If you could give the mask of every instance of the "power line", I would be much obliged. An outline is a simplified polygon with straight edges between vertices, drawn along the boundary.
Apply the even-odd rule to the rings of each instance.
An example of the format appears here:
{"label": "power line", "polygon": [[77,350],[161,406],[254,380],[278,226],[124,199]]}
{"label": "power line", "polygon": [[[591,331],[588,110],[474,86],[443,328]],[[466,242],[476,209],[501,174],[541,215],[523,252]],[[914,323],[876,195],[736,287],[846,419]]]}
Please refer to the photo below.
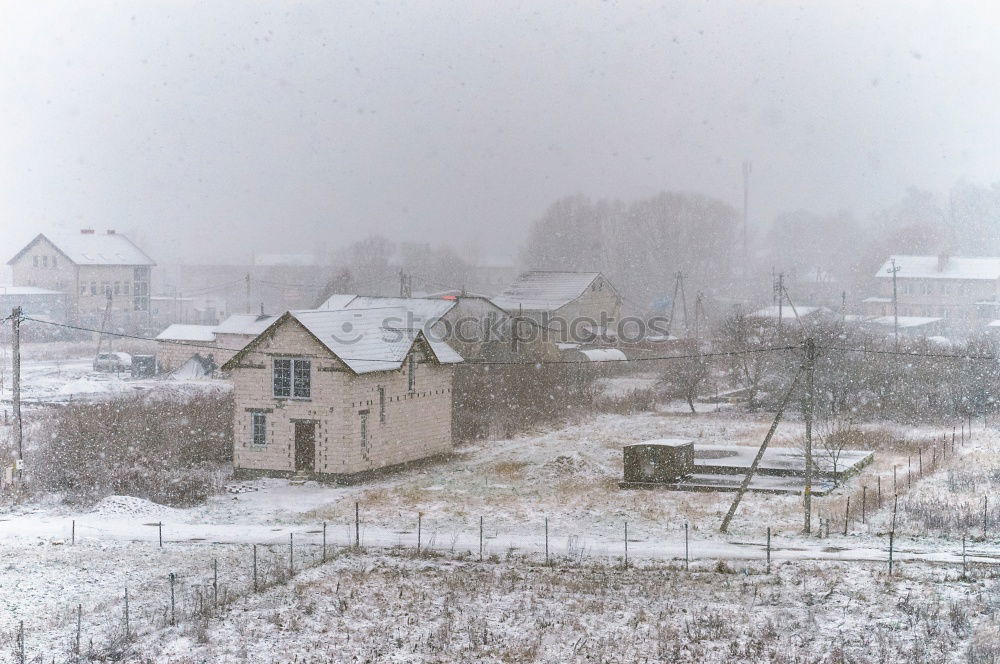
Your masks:
{"label": "power line", "polygon": [[[638,362],[661,361],[718,357],[728,357],[747,354],[782,352],[799,349],[799,346],[791,345],[709,353],[625,358],[612,358],[600,362]],[[122,338],[182,346],[188,348],[199,348],[218,351],[242,352],[246,348],[232,348],[195,342],[152,338],[120,332],[105,332],[105,334]],[[533,366],[567,364],[585,365],[589,362],[574,360],[542,360],[520,361],[476,360],[463,362],[469,365],[520,365]],[[21,320],[86,332],[97,333],[102,331],[91,328],[37,319],[22,315]],[[397,364],[396,360],[369,358],[359,358],[336,355],[338,359],[349,361],[383,362]],[[313,354],[297,354],[296,357],[329,360],[329,356]],[[267,354],[262,351],[250,351],[250,353]]]}
{"label": "power line", "polygon": [[917,357],[943,359],[950,359],[984,361],[1000,361],[1000,356],[992,355],[966,354],[942,353],[935,353],[915,351],[904,351],[866,348],[855,348],[835,346],[817,346],[817,348],[828,350],[833,350],[843,352],[852,352],[896,356]]}

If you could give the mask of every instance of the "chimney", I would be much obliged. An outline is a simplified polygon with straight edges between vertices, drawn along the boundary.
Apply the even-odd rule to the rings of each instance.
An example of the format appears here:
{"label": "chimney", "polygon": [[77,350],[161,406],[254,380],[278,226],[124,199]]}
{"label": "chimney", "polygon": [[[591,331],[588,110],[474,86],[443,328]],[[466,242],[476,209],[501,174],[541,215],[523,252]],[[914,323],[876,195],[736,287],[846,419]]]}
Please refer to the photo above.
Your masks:
{"label": "chimney", "polygon": [[115,235],[116,233],[117,232],[113,229],[107,229],[106,233],[108,234],[106,235]]}
{"label": "chimney", "polygon": [[938,272],[943,272],[948,268],[950,259],[950,255],[946,252],[941,252],[938,256],[938,261],[937,266]]}
{"label": "chimney", "polygon": [[86,235],[92,235],[95,233],[94,229],[81,229],[81,234]]}

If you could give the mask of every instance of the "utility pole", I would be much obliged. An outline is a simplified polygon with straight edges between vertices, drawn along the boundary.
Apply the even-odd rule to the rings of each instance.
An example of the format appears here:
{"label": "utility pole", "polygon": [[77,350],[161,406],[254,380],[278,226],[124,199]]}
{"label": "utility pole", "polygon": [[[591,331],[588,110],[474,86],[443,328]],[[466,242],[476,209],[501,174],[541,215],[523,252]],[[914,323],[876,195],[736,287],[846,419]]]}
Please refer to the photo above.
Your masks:
{"label": "utility pole", "polygon": [[777,282],[774,288],[777,295],[778,316],[777,329],[778,338],[782,338],[783,314],[783,305],[785,290],[784,292],[783,273],[778,273]]}
{"label": "utility pole", "polygon": [[245,278],[245,295],[246,313],[251,313],[251,278],[250,273],[246,273]]}
{"label": "utility pole", "polygon": [[682,305],[682,310],[684,321],[684,336],[687,337],[688,327],[688,317],[686,303],[686,296],[684,286],[684,274],[679,271],[675,273],[675,282],[672,301],[671,302],[670,327],[668,334],[672,333],[676,334],[675,329],[676,306],[679,295]]}
{"label": "utility pole", "polygon": [[895,258],[891,258],[891,267],[886,270],[892,275],[892,280],[893,294],[892,298],[894,323],[894,350],[898,350],[899,341],[898,318],[897,276],[897,274],[901,267],[896,265]]}
{"label": "utility pole", "polygon": [[20,374],[20,327],[22,312],[21,307],[15,307],[12,311],[12,340],[13,345],[12,354],[13,386],[12,402],[13,406],[13,425],[18,457],[17,466],[17,476],[20,481],[22,477],[23,467],[23,430],[21,412]]}
{"label": "utility pole", "polygon": [[752,164],[749,160],[745,160],[742,165],[743,183],[744,187],[743,216],[743,250],[744,274],[748,274],[749,270],[748,237],[748,210],[749,188],[750,177],[752,170]]}
{"label": "utility pole", "polygon": [[805,466],[804,489],[804,532],[807,534],[811,532],[811,495],[813,466],[812,451],[812,429],[814,408],[815,340],[809,336],[805,341],[806,363],[805,429]]}

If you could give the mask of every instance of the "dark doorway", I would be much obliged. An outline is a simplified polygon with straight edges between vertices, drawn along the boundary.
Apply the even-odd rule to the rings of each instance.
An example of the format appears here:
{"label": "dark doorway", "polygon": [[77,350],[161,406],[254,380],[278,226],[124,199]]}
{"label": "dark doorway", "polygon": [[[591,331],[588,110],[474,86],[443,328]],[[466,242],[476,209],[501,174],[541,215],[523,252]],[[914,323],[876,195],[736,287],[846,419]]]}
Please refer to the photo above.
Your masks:
{"label": "dark doorway", "polygon": [[294,421],[295,433],[295,471],[301,471],[314,472],[316,452],[315,437],[316,423],[304,421]]}

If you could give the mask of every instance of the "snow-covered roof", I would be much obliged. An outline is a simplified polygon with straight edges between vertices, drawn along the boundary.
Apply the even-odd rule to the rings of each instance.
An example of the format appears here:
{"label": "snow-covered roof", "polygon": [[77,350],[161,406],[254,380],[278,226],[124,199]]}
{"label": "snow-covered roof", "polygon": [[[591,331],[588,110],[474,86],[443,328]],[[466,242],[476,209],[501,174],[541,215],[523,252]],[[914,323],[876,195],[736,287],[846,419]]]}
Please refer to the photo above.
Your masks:
{"label": "snow-covered roof", "polygon": [[155,337],[157,340],[180,341],[214,342],[216,338],[215,333],[216,326],[207,325],[185,324],[171,324]]}
{"label": "snow-covered roof", "polygon": [[253,255],[253,264],[257,266],[313,266],[318,264],[317,258],[314,254],[292,253],[287,254],[273,253],[266,253]]}
{"label": "snow-covered roof", "polygon": [[757,310],[749,315],[753,318],[762,318],[775,319],[779,318],[779,313],[782,320],[796,320],[796,312],[799,318],[809,317],[821,311],[823,307],[811,306],[796,306],[794,310],[791,306],[785,305],[781,307],[774,305]]}
{"label": "snow-covered roof", "polygon": [[644,441],[633,445],[628,445],[625,447],[631,447],[635,445],[651,445],[671,447],[681,447],[691,445],[693,445],[693,440],[689,439],[671,438],[661,438]]}
{"label": "snow-covered roof", "polygon": [[612,348],[598,349],[579,350],[589,361],[601,362],[606,361],[622,361],[627,360],[626,356],[621,350]]}
{"label": "snow-covered roof", "polygon": [[584,293],[597,278],[602,277],[600,272],[576,272],[530,271],[522,274],[499,295],[492,300],[494,304],[508,311],[516,311],[520,308],[526,311],[553,311],[569,303]]}
{"label": "snow-covered roof", "polygon": [[65,294],[63,292],[30,286],[0,286],[0,296],[60,296]]}
{"label": "snow-covered roof", "polygon": [[[914,328],[931,325],[935,323],[941,322],[944,318],[936,317],[904,316],[898,316],[898,328]],[[894,327],[896,319],[892,316],[882,316],[884,317],[872,318],[869,322],[882,326],[890,327]]]}
{"label": "snow-covered roof", "polygon": [[277,315],[255,314],[233,314],[219,324],[215,329],[215,334],[233,334],[257,336],[273,323],[278,317]]}
{"label": "snow-covered roof", "polygon": [[430,298],[408,298],[373,296],[340,295],[336,294],[327,299],[318,309],[325,310],[397,309],[403,311],[403,316],[393,321],[394,317],[387,313],[386,319],[390,321],[393,326],[405,325],[419,328],[425,327],[428,322],[432,324],[450,311],[456,304],[456,299]]}
{"label": "snow-covered roof", "polygon": [[7,263],[12,264],[24,253],[43,238],[48,240],[71,262],[78,265],[105,265],[152,266],[156,263],[125,236],[115,232],[111,231],[104,233],[89,232],[83,233],[47,233],[38,235]]}
{"label": "snow-covered roof", "polygon": [[892,303],[892,297],[872,296],[864,299],[863,302],[866,303]]}
{"label": "snow-covered roof", "polygon": [[396,317],[402,320],[406,313],[401,309],[378,308],[353,310],[316,310],[292,312],[287,314],[299,322],[329,350],[357,374],[399,369],[417,338],[423,338],[429,345],[436,359],[443,364],[461,363],[463,358],[446,343],[426,338],[419,329],[386,326],[386,321]]}
{"label": "snow-covered roof", "polygon": [[950,256],[943,260],[938,256],[892,255],[881,267],[875,276],[879,278],[891,278],[892,261],[895,260],[898,278],[947,279],[972,280],[1000,280],[1000,257],[968,257]]}

